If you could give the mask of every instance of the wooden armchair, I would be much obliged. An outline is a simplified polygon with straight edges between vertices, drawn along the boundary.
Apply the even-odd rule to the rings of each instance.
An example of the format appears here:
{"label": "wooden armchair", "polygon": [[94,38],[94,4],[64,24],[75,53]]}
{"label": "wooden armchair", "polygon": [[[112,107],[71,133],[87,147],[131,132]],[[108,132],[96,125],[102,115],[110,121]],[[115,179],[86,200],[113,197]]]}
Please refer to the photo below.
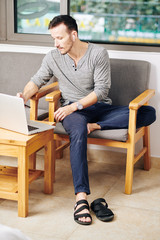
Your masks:
{"label": "wooden armchair", "polygon": [[[134,168],[134,164],[144,155],[144,169],[149,171],[150,167],[150,144],[149,127],[143,127],[139,129],[136,129],[136,122],[137,110],[143,105],[147,105],[149,100],[155,93],[155,91],[147,89],[148,87],[150,67],[150,63],[145,61],[133,60],[111,59],[111,72],[112,86],[109,95],[113,102],[113,105],[129,105],[130,112],[129,115],[129,129],[107,130],[101,131],[97,130],[88,135],[88,143],[93,144],[106,146],[127,149],[126,171],[125,184],[125,194],[131,194],[132,190],[133,176]],[[56,154],[61,153],[63,149],[69,146],[69,137],[65,131],[61,123],[57,123],[54,132],[54,140],[57,143],[54,151]],[[55,90],[47,95],[45,100],[49,102],[49,121],[52,122],[54,121],[54,111],[56,110],[59,98],[60,98],[61,94],[59,90]],[[143,137],[143,146],[139,153],[135,156],[135,144]],[[37,105],[34,108],[35,111],[37,109]],[[61,142],[65,142],[64,144],[60,144]],[[33,117],[33,114],[30,115]]]}

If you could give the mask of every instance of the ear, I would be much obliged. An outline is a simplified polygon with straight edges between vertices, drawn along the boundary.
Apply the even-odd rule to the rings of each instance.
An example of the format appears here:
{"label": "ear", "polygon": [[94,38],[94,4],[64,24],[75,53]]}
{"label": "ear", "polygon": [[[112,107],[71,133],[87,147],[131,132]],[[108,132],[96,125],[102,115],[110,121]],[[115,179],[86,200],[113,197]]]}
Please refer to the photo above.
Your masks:
{"label": "ear", "polygon": [[72,32],[72,37],[73,41],[75,41],[77,37],[77,32],[75,31]]}

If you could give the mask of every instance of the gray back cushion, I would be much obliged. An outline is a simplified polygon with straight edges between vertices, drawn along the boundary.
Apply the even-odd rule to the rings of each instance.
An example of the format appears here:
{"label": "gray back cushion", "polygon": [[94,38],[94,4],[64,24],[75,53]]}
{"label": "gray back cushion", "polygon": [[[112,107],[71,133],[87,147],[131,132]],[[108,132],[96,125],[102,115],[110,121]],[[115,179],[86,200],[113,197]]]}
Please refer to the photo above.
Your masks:
{"label": "gray back cushion", "polygon": [[[37,71],[41,65],[42,61],[43,57],[44,59],[45,54],[25,53],[5,52],[0,52],[0,92],[3,93],[12,95],[16,95],[17,92],[22,92],[24,88],[24,87],[31,78]],[[40,107],[44,109],[47,107],[44,99],[40,102]]]}
{"label": "gray back cushion", "polygon": [[148,88],[149,81],[150,67],[150,63],[146,61],[137,60],[117,59],[110,59],[111,67],[111,88],[109,94],[109,96],[112,100],[113,105],[128,105],[131,100],[132,100],[145,90]]}
{"label": "gray back cushion", "polygon": [[1,52],[0,55],[0,88],[1,92],[3,92],[7,94],[15,94],[20,91],[22,91],[25,85],[36,72],[40,66],[43,58],[44,56],[43,54],[23,53],[5,52]]}
{"label": "gray back cushion", "polygon": [[[112,83],[109,95],[112,100],[114,105],[128,105],[129,102],[149,87],[148,86],[150,65],[147,61],[131,60],[115,59],[111,59],[111,79]],[[26,84],[37,71],[39,68],[45,55],[45,54],[26,53],[2,52],[0,52],[0,92],[12,95],[16,95],[17,92],[21,92]],[[47,104],[44,99],[40,101],[40,108],[47,109]],[[52,79],[48,84],[52,82]]]}

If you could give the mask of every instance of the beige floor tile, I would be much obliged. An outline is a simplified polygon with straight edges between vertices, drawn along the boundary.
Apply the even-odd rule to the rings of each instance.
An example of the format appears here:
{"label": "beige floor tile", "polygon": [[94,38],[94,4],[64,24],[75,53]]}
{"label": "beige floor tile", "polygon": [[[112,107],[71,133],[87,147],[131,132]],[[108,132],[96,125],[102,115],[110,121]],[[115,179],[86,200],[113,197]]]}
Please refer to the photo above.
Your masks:
{"label": "beige floor tile", "polygon": [[[0,205],[0,222],[5,225],[18,228],[19,229],[26,234],[29,233],[37,234],[43,236],[49,237],[61,238],[62,239],[68,238],[71,234],[77,227],[73,220],[73,200],[62,198],[57,198],[51,199],[47,198],[46,197],[44,201],[39,199],[31,198],[29,206],[29,216],[26,218],[19,218],[17,215],[17,209],[13,205],[11,206]],[[38,239],[43,239],[42,237]]]}
{"label": "beige floor tile", "polygon": [[[96,198],[104,196],[121,176],[124,175],[124,168],[122,168],[108,164],[100,163],[89,162],[88,164],[89,172],[89,176],[91,192],[91,196],[89,196],[89,200],[93,200]],[[75,198],[74,194],[74,190],[71,170],[70,163],[68,164],[65,160],[62,164],[61,159],[60,161],[56,163],[56,176],[54,186],[54,195],[60,197],[71,198],[71,199]],[[34,188],[37,189],[37,187]]]}
{"label": "beige floor tile", "polygon": [[[56,160],[56,180],[54,184],[54,193],[51,195],[43,194],[44,180],[42,177],[32,183],[29,190],[29,216],[26,218],[19,218],[18,215],[17,202],[13,201],[5,200],[0,199],[0,223],[6,225],[19,229],[33,240],[82,240],[80,239],[89,240],[133,240],[160,240],[160,182],[160,169],[152,169],[148,172],[140,169],[135,170],[133,185],[133,193],[129,195],[124,194],[125,166],[117,166],[116,164],[96,163],[89,161],[89,170],[91,193],[89,197],[89,202],[90,202],[99,197],[104,197],[115,214],[114,222],[104,223],[98,220],[92,212],[93,224],[90,226],[81,226],[74,222],[73,217],[73,208],[75,201],[74,190],[72,180],[72,176],[69,159],[65,159]],[[37,165],[43,168],[43,155],[37,156]]]}
{"label": "beige floor tile", "polygon": [[28,232],[24,233],[26,234],[26,236],[30,237],[31,240],[66,240],[66,238],[64,238],[60,237],[60,238],[53,236],[50,237],[45,235],[46,234],[42,235],[41,233],[41,235]]}
{"label": "beige floor tile", "polygon": [[100,163],[96,164],[98,163],[89,162],[89,174],[90,184],[91,194],[88,199],[92,201],[95,200],[96,198],[103,197],[111,188],[118,180],[123,174],[124,176],[124,169],[119,167],[108,164]]}
{"label": "beige floor tile", "polygon": [[98,220],[94,215],[93,220],[93,224],[90,226],[81,226],[79,225],[75,232],[72,234],[68,240],[79,240],[83,239],[88,240],[101,240],[103,239],[112,240],[160,240],[160,212],[155,212],[146,210],[142,210],[133,208],[121,207],[114,205],[112,205],[112,208],[116,214],[115,219],[111,222],[102,222]]}
{"label": "beige floor tile", "polygon": [[153,210],[160,210],[160,199],[159,201],[160,195],[160,169],[156,169],[152,168],[150,171],[138,170],[135,171],[133,183],[133,190],[131,195],[128,195],[124,194],[124,177],[121,177],[105,196],[105,198],[108,201],[121,206],[125,206],[139,208]]}

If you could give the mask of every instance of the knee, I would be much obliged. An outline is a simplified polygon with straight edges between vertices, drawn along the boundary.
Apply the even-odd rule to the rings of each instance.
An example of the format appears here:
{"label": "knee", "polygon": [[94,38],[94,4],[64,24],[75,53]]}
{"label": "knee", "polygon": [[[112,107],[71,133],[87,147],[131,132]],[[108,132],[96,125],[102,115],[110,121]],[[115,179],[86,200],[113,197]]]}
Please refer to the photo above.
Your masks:
{"label": "knee", "polygon": [[141,126],[147,126],[153,123],[156,119],[156,112],[154,108],[150,106],[141,106],[143,107],[139,108],[137,116],[137,124]]}
{"label": "knee", "polygon": [[82,116],[77,114],[72,114],[68,116],[63,120],[63,126],[67,132],[70,137],[73,138],[80,138],[86,135],[87,137],[87,123],[86,119]]}

